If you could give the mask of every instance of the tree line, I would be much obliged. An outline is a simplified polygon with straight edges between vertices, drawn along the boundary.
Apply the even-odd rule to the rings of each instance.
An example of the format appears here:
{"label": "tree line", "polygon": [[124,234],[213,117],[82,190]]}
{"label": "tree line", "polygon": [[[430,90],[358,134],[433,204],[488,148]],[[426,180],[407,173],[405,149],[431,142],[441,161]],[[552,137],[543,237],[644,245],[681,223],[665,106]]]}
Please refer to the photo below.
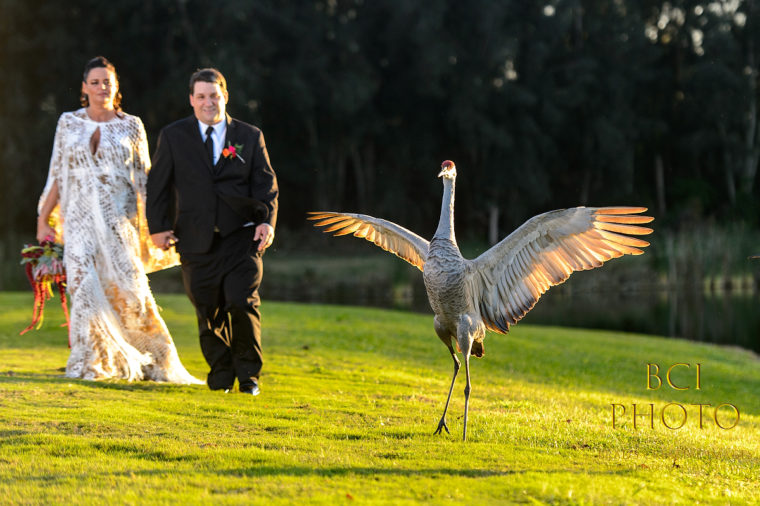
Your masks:
{"label": "tree line", "polygon": [[46,175],[56,121],[61,112],[77,108],[82,67],[89,58],[102,53],[118,67],[125,111],[142,117],[153,149],[161,127],[189,114],[187,79],[196,68],[214,65],[226,75],[230,91],[229,113],[262,128],[281,187],[281,225],[289,230],[303,227],[307,210],[347,210],[387,217],[425,235],[432,233],[439,213],[440,185],[434,178],[442,160],[453,159],[458,166],[457,215],[459,237],[484,239],[490,224],[500,236],[538,212],[571,205],[648,205],[666,228],[708,220],[757,224],[757,172],[760,143],[758,123],[758,17],[756,0],[469,0],[386,0],[252,1],[144,0],[41,2],[0,0],[0,119],[0,184],[7,197],[0,200],[0,233],[33,236],[35,204]]}

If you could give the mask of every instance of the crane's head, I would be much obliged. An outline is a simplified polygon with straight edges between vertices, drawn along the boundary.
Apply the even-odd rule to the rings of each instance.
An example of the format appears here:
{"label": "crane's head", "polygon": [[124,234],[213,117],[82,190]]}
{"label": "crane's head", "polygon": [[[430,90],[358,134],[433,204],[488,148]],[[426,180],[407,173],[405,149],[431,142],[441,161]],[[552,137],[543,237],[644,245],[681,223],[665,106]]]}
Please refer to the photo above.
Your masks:
{"label": "crane's head", "polygon": [[456,179],[456,168],[454,163],[449,160],[445,160],[442,164],[440,174],[439,172],[438,177],[442,177],[450,179]]}

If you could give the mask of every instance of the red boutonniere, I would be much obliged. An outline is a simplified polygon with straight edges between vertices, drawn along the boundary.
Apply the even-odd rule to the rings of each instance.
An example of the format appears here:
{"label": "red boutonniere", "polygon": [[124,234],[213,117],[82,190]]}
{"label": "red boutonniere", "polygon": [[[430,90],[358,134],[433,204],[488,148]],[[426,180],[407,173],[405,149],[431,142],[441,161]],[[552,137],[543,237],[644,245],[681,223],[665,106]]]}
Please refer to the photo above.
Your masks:
{"label": "red boutonniere", "polygon": [[19,334],[23,334],[35,327],[39,329],[43,322],[43,314],[45,302],[53,296],[53,285],[57,285],[66,319],[66,326],[68,326],[69,318],[66,299],[66,275],[63,263],[63,246],[53,242],[52,238],[48,238],[39,245],[26,244],[21,252],[22,259],[20,264],[25,265],[25,270],[30,283],[34,291],[34,303],[32,323]]}
{"label": "red boutonniere", "polygon": [[244,159],[240,156],[239,151],[243,151],[242,150],[244,146],[240,144],[236,144],[234,145],[230,144],[225,148],[224,148],[221,155],[228,159],[237,158],[243,163],[245,163]]}

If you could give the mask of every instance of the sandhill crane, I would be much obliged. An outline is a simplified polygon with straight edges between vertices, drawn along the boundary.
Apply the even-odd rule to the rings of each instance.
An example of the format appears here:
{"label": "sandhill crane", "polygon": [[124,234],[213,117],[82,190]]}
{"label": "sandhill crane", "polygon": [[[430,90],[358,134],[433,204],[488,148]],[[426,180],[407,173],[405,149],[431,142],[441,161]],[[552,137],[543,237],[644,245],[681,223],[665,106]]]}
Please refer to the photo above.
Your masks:
{"label": "sandhill crane", "polygon": [[438,176],[442,178],[444,188],[440,219],[435,234],[430,242],[395,223],[361,214],[329,212],[311,212],[308,219],[315,220],[314,226],[328,226],[323,230],[337,236],[350,234],[367,240],[407,261],[422,271],[429,301],[435,314],[434,323],[435,332],[447,347],[454,361],[454,371],[443,413],[435,433],[449,432],[446,417],[455,381],[461,365],[453,346],[463,355],[466,375],[463,440],[467,437],[468,410],[471,387],[469,364],[470,356],[483,357],[485,329],[504,334],[530,310],[546,290],[565,281],[572,272],[600,267],[605,261],[627,254],[640,255],[649,242],[628,235],[649,235],[653,230],[639,225],[653,221],[652,217],[637,215],[647,210],[642,207],[611,207],[591,208],[581,207],[552,211],[533,217],[500,242],[473,260],[463,259],[456,242],[454,228],[454,196],[456,169],[453,162],[445,160]]}

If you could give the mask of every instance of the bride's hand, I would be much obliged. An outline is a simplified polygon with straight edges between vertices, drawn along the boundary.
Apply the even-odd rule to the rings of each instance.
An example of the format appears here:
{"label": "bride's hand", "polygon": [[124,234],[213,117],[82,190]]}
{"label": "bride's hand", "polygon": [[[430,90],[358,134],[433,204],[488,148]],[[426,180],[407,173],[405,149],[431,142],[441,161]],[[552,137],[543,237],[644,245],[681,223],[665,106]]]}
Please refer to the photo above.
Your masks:
{"label": "bride's hand", "polygon": [[38,217],[37,226],[37,233],[36,237],[38,242],[41,243],[46,240],[51,240],[55,241],[55,232],[54,228],[50,226],[47,220],[42,218],[43,217]]}

